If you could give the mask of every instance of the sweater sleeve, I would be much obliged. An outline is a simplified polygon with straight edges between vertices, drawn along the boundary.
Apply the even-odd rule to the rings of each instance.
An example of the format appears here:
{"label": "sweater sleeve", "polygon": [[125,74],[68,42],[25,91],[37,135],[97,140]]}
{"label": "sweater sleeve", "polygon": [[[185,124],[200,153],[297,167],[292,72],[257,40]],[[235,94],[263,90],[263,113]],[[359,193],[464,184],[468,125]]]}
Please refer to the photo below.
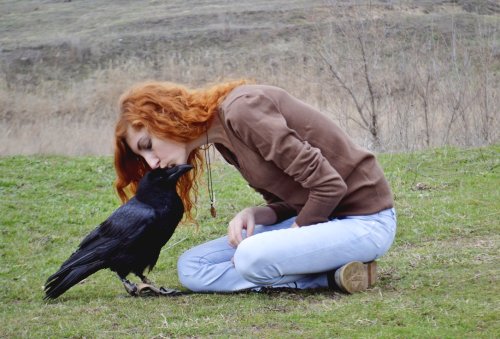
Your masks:
{"label": "sweater sleeve", "polygon": [[254,190],[262,195],[267,204],[266,206],[273,210],[277,217],[277,223],[297,215],[296,210],[288,204],[277,197],[273,194],[269,192],[262,189],[257,188],[250,185]]}
{"label": "sweater sleeve", "polygon": [[309,197],[297,217],[296,222],[299,226],[304,226],[328,221],[330,215],[345,194],[347,189],[346,185],[339,174],[323,156],[319,149],[311,146],[307,141],[301,139],[295,131],[288,127],[286,120],[273,100],[262,92],[248,93],[240,97],[233,102],[230,111],[227,115],[228,122],[236,135],[249,147],[260,154],[266,161],[270,161],[305,188],[309,190]]}

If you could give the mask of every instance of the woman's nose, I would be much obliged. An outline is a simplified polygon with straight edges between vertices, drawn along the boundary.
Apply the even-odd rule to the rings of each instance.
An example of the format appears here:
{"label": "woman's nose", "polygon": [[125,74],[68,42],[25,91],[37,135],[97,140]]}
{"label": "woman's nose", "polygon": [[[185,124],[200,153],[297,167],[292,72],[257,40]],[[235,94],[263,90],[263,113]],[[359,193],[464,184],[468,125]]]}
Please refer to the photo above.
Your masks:
{"label": "woman's nose", "polygon": [[155,169],[155,168],[159,167],[159,163],[160,163],[159,159],[153,155],[146,155],[145,158],[146,162],[147,162],[151,169]]}

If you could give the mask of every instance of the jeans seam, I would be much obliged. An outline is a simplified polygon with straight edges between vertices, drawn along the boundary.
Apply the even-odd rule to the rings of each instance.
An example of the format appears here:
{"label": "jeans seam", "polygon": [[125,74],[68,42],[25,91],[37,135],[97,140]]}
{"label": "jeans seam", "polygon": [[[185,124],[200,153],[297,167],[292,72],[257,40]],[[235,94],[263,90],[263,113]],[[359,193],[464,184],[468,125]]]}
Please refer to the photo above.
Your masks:
{"label": "jeans seam", "polygon": [[218,263],[208,259],[207,256],[217,253],[228,251],[232,250],[230,249],[222,249],[220,250],[214,251],[209,253],[205,253],[203,256],[199,256],[198,263],[201,264],[216,264]]}

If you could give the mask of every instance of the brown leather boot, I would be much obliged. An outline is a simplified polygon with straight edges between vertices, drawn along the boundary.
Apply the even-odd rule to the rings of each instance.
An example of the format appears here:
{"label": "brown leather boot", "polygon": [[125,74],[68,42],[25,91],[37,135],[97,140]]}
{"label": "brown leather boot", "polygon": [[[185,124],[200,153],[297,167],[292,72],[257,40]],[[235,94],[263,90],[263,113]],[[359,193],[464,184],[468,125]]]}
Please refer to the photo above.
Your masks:
{"label": "brown leather boot", "polygon": [[336,285],[344,292],[350,294],[368,289],[369,288],[374,285],[377,279],[377,264],[375,260],[368,263],[364,263],[357,261],[354,262],[350,262],[336,270],[334,276]]}

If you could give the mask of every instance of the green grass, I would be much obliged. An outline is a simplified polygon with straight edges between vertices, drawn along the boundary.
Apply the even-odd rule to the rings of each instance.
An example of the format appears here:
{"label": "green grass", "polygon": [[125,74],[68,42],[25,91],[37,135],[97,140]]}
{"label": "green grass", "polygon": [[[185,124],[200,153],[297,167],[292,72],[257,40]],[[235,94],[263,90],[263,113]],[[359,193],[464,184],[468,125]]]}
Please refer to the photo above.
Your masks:
{"label": "green grass", "polygon": [[[138,299],[129,297],[111,271],[101,271],[76,286],[56,301],[47,303],[42,300],[42,285],[76,247],[83,236],[109,215],[119,204],[111,186],[114,176],[110,157],[0,157],[0,259],[0,337],[310,337],[387,337],[494,338],[500,333],[498,271],[500,203],[499,188],[500,145],[467,150],[445,148],[410,154],[384,154],[379,157],[394,191],[399,221],[397,239],[391,251],[379,261],[380,281],[373,290],[350,296],[325,291],[290,293],[193,294],[174,298],[156,298]],[[176,272],[176,259],[185,250],[194,245],[224,234],[227,222],[235,212],[247,205],[260,203],[260,199],[228,165],[216,164],[214,176],[219,215],[217,219],[210,219],[205,194],[199,202],[199,231],[189,224],[180,228],[163,250],[157,266],[151,275],[152,280],[169,287],[180,288]]]}

